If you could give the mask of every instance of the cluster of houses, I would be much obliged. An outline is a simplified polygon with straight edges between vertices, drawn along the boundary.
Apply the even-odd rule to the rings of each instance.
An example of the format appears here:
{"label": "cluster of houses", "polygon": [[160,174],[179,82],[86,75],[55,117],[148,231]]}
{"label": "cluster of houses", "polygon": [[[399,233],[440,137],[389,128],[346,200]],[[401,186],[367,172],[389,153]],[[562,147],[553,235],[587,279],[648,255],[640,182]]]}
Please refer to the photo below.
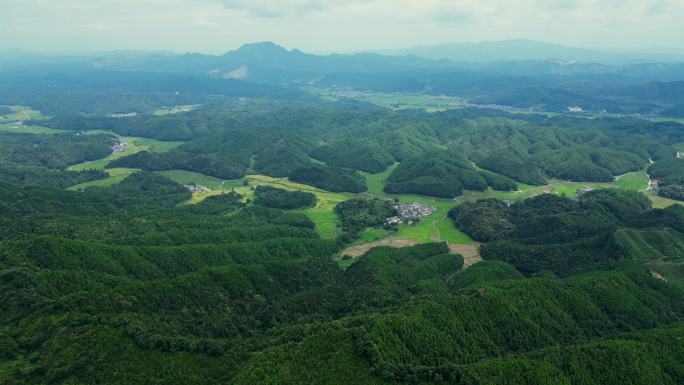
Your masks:
{"label": "cluster of houses", "polygon": [[390,225],[397,224],[412,224],[419,221],[437,211],[438,209],[435,207],[428,206],[418,202],[412,203],[400,203],[394,206],[397,212],[397,215],[386,219],[386,224]]}
{"label": "cluster of houses", "polygon": [[113,152],[114,153],[118,153],[123,152],[126,148],[127,144],[127,140],[123,137],[117,136],[117,141],[111,148]]}
{"label": "cluster of houses", "polygon": [[114,118],[122,118],[133,117],[137,116],[137,112],[129,112],[127,113],[116,113],[108,114],[107,117]]}
{"label": "cluster of houses", "polygon": [[211,190],[207,187],[202,185],[194,184],[196,183],[193,183],[189,184],[184,184],[183,186],[187,189],[193,193],[201,193],[210,191]]}

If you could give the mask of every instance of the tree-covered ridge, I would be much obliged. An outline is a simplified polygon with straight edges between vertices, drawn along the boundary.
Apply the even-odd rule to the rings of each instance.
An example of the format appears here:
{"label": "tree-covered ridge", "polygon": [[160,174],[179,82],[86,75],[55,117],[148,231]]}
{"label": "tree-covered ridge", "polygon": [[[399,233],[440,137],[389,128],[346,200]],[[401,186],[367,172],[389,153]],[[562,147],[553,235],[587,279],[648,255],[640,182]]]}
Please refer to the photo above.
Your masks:
{"label": "tree-covered ridge", "polygon": [[317,199],[315,194],[302,191],[290,191],[267,186],[257,186],[255,193],[254,204],[277,209],[292,209],[312,207],[316,205]]}
{"label": "tree-covered ridge", "polygon": [[394,158],[382,147],[377,143],[365,143],[359,140],[348,139],[322,146],[315,149],[311,152],[311,156],[324,162],[328,165],[343,167],[375,173],[381,172],[394,162]]}
{"label": "tree-covered ridge", "polygon": [[673,157],[671,158],[666,158],[658,161],[648,167],[648,171],[649,177],[657,181],[657,191],[658,195],[668,198],[678,200],[684,200],[684,160]]}
{"label": "tree-covered ridge", "polygon": [[77,172],[68,170],[68,166],[87,161],[103,158],[111,153],[113,142],[111,136],[97,135],[75,135],[69,134],[47,135],[21,134],[0,132],[0,177],[4,183],[8,183],[20,186],[49,186],[63,188],[91,180],[104,178],[105,174],[100,171],[90,170]]}
{"label": "tree-covered ridge", "polygon": [[[353,192],[360,191],[359,183],[349,181],[355,171],[379,172],[397,160],[403,165],[396,169],[391,190],[448,196],[458,195],[462,189],[482,189],[482,178],[489,178],[483,183],[502,190],[514,189],[512,182],[472,168],[472,162],[482,169],[528,184],[543,184],[550,178],[578,181],[608,182],[618,175],[643,169],[649,160],[674,158],[672,144],[684,141],[681,125],[671,122],[649,122],[626,118],[574,118],[563,116],[519,115],[490,111],[454,110],[430,114],[414,111],[409,112],[380,110],[367,105],[339,102],[308,102],[285,107],[279,104],[265,105],[263,110],[247,111],[239,105],[227,104],[220,112],[206,108],[171,116],[142,115],[128,118],[105,118],[87,117],[55,118],[43,124],[63,129],[88,128],[105,128],[123,134],[187,140],[186,144],[165,154],[140,153],[117,161],[114,166],[156,170],[183,169],[227,179],[236,179],[253,170],[273,177],[296,177],[322,188]],[[419,181],[405,173],[426,166],[430,171]],[[341,181],[333,181],[328,174],[342,172],[348,175]],[[423,163],[439,159],[440,165]],[[315,173],[317,178],[305,176]],[[470,175],[475,170],[480,176]]]}
{"label": "tree-covered ridge", "polygon": [[359,237],[360,232],[369,227],[378,227],[384,225],[387,218],[397,215],[394,201],[386,199],[372,198],[351,198],[337,205],[334,210],[338,218],[346,240],[352,241]]}
{"label": "tree-covered ridge", "polygon": [[[676,248],[670,248],[671,254],[664,250],[661,237],[648,235],[651,228],[664,237],[663,229],[677,233],[684,231],[684,211],[677,205],[664,209],[652,209],[649,200],[641,193],[612,189],[587,192],[574,199],[547,194],[509,205],[497,200],[487,200],[465,203],[453,209],[449,214],[458,227],[475,239],[486,243],[480,248],[484,258],[507,261],[523,272],[531,273],[548,270],[560,275],[566,275],[588,268],[608,268],[621,259],[644,256],[643,251],[651,257],[667,254],[674,256],[680,255]],[[633,239],[624,236],[624,228],[643,229],[643,238]]]}
{"label": "tree-covered ridge", "polygon": [[[638,266],[617,266],[614,272],[597,272],[564,279],[526,278],[510,265],[493,260],[463,271],[463,257],[451,254],[445,242],[398,249],[386,247],[373,249],[343,270],[331,259],[345,240],[321,240],[305,216],[245,203],[236,192],[208,198],[196,205],[178,205],[190,198],[188,190],[158,175],[144,172],[132,175],[116,186],[75,191],[2,185],[3,200],[0,221],[3,241],[0,245],[0,306],[2,353],[12,370],[0,370],[2,380],[29,384],[38,382],[159,383],[244,383],[316,379],[320,383],[375,383],[456,382],[467,378],[476,384],[498,376],[501,365],[510,369],[551,355],[557,358],[554,371],[576,376],[563,365],[582,361],[582,351],[600,352],[606,350],[629,363],[634,347],[621,341],[648,335],[678,335],[678,328],[661,328],[680,319],[682,294]],[[582,207],[585,214],[643,223],[673,221],[671,210],[654,211],[645,206],[643,215],[631,215],[643,207],[638,194],[610,192],[587,193],[580,202],[546,196],[525,202],[520,215],[563,214]],[[337,206],[344,224],[351,229],[375,224],[393,213],[393,201],[353,199]],[[668,377],[677,379],[676,361],[665,360],[676,346],[659,344],[648,345],[654,351],[643,357],[652,365],[664,365]],[[589,378],[601,378],[603,365],[582,373]],[[546,380],[549,373],[535,370],[527,373]],[[580,262],[589,269],[593,261]]]}
{"label": "tree-covered ridge", "polygon": [[466,159],[455,152],[441,151],[427,152],[418,156],[404,160],[393,172],[387,180],[384,190],[388,193],[397,194],[417,194],[447,198],[453,198],[462,194],[464,189],[468,190],[483,191],[489,187],[499,190],[509,191],[517,189],[517,185],[511,178],[484,171],[479,171]]}

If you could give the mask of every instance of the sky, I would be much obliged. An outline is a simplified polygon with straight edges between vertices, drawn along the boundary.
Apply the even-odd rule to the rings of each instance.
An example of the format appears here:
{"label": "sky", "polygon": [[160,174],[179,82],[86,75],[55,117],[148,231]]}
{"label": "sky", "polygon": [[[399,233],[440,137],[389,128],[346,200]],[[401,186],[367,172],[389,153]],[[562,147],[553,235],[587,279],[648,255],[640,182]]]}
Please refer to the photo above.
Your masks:
{"label": "sky", "polygon": [[500,40],[524,38],[590,48],[650,49],[665,50],[669,47],[684,48],[684,0],[280,0],[0,0],[0,50],[15,48],[36,51],[102,51],[128,49],[186,52],[221,53],[251,42],[272,41],[287,47],[315,53],[354,52],[366,49],[389,49],[445,43]]}

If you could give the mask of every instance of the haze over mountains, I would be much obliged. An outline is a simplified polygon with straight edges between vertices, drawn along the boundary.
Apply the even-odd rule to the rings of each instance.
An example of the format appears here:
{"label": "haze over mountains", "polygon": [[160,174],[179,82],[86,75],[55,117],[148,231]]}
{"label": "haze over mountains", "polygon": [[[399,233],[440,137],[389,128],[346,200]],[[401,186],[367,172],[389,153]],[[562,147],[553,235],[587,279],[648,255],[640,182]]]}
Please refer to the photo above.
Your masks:
{"label": "haze over mountains", "polygon": [[[295,49],[290,50],[271,42],[245,44],[240,48],[220,55],[117,51],[113,52],[58,56],[14,51],[0,56],[0,86],[7,85],[6,103],[20,103],[19,95],[34,94],[45,85],[98,88],[107,87],[110,75],[121,82],[130,81],[133,88],[159,92],[177,92],[191,98],[201,94],[235,94],[230,89],[256,89],[254,83],[266,84],[270,87],[288,84],[350,89],[389,93],[419,93],[459,97],[476,104],[560,112],[576,107],[592,112],[655,114],[680,117],[684,110],[684,64],[656,55],[641,63],[623,64],[606,64],[628,58],[623,55],[527,41],[511,41],[434,47],[397,52],[393,55],[376,53],[314,55]],[[263,92],[282,95],[292,93],[266,88]],[[143,84],[136,79],[157,79]],[[447,54],[451,59],[434,59]],[[114,73],[103,77],[102,71]]]}
{"label": "haze over mountains", "polygon": [[459,62],[467,62],[526,61],[555,60],[569,62],[612,64],[629,64],[663,62],[680,62],[684,60],[684,51],[678,50],[657,49],[647,52],[637,49],[588,49],[524,39],[517,39],[513,40],[457,43],[451,43],[428,46],[418,46],[404,49],[388,50],[373,50],[372,52],[388,55],[413,55],[433,60],[446,59]]}

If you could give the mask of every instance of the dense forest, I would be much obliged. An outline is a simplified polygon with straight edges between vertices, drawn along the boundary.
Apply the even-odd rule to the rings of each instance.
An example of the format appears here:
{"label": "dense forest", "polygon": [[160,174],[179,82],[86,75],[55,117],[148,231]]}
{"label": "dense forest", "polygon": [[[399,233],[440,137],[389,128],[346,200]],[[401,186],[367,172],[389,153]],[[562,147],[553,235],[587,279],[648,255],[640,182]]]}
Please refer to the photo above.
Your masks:
{"label": "dense forest", "polygon": [[[683,291],[654,279],[635,259],[567,277],[523,275],[506,262],[486,261],[464,271],[462,257],[450,253],[443,242],[400,249],[374,248],[344,271],[331,260],[340,243],[318,238],[302,215],[254,206],[245,207],[237,193],[209,198],[195,206],[177,206],[189,192],[166,179],[138,173],[107,192],[91,188],[82,193],[53,190],[30,192],[2,208],[3,221],[15,223],[12,230],[5,226],[0,262],[2,279],[3,357],[10,369],[0,372],[11,383],[57,382],[98,383],[175,383],[179,377],[186,383],[262,383],[276,379],[298,383],[316,378],[318,383],[487,383],[495,381],[548,383],[549,379],[564,378],[590,383],[678,383],[683,378],[680,343]],[[643,204],[636,196],[599,192],[579,204],[547,196],[524,203],[529,215],[570,211],[578,204],[602,217],[610,206],[621,220],[652,224],[661,214],[644,207],[640,216],[630,210]],[[351,227],[390,204],[353,201],[340,208]],[[594,269],[593,261],[581,261],[583,267]],[[4,194],[16,194],[16,189],[3,187]],[[166,203],[150,206],[164,195]],[[51,222],[58,212],[59,226]],[[619,375],[606,378],[606,370]],[[611,357],[597,363],[594,357]]]}
{"label": "dense forest", "polygon": [[[616,113],[679,113],[681,68],[673,65],[634,67],[543,63],[470,65],[408,57],[388,58],[373,54],[320,57],[257,43],[222,56],[167,54],[67,60],[54,67],[40,60],[18,69],[0,62],[0,105],[0,138],[0,384],[276,384],[663,385],[684,384],[684,207],[661,198],[684,199],[684,164],[676,151],[684,140],[683,124]],[[417,223],[387,224],[387,218],[400,215],[400,203],[416,199],[439,208]],[[657,185],[657,193],[630,191],[613,181],[622,174],[645,171]],[[383,97],[453,102],[448,96],[460,96],[458,107],[394,108]],[[108,163],[91,170],[81,164],[110,157],[118,142],[102,130],[133,139]],[[586,187],[567,196],[555,187],[575,181]],[[246,62],[250,64],[242,80],[226,76]],[[178,140],[163,153],[144,144]],[[377,91],[414,93],[382,95],[381,102],[370,102]],[[565,113],[568,106],[584,105],[585,113]],[[502,103],[507,108],[480,108],[479,103]],[[612,73],[609,81],[595,74]],[[118,178],[111,171],[126,168]]]}
{"label": "dense forest", "polygon": [[71,130],[108,129],[123,135],[147,136],[165,140],[185,140],[185,144],[164,154],[142,152],[116,161],[112,166],[159,170],[182,169],[227,179],[237,179],[252,170],[274,177],[285,177],[332,191],[360,192],[365,190],[362,178],[354,171],[381,172],[394,162],[401,162],[392,174],[386,191],[390,193],[414,193],[442,197],[456,197],[466,190],[515,190],[514,181],[535,185],[545,184],[549,179],[596,182],[611,182],[615,176],[644,169],[649,160],[674,159],[673,143],[684,142],[684,132],[679,124],[671,122],[647,122],[624,118],[583,119],[562,116],[518,115],[495,111],[453,110],[437,113],[391,112],[360,103],[343,103],[303,101],[284,108],[281,103],[266,104],[258,111],[246,111],[240,104],[226,103],[220,112],[200,108],[188,113],[169,116],[143,115],[125,118],[87,117],[57,117],[41,123],[50,127]]}
{"label": "dense forest", "polygon": [[649,177],[654,178],[658,184],[657,188],[658,195],[668,198],[678,200],[684,200],[684,160],[672,157],[659,160],[648,167]]}
{"label": "dense forest", "polygon": [[111,154],[112,136],[94,135],[76,135],[70,134],[48,135],[19,134],[0,132],[0,179],[5,183],[23,186],[40,185],[64,188],[91,180],[101,179],[106,176],[103,172],[94,170],[76,171],[68,171],[68,166],[86,161],[99,159]]}
{"label": "dense forest", "polygon": [[[621,260],[632,257],[644,250],[649,257],[667,256],[680,241],[664,243],[654,233],[660,232],[661,237],[667,237],[669,230],[684,231],[684,208],[678,205],[671,206],[665,209],[652,209],[650,201],[641,193],[613,189],[589,191],[575,199],[546,194],[509,205],[497,200],[485,200],[465,203],[454,208],[449,214],[456,226],[478,241],[487,242],[480,248],[484,258],[502,260],[512,264],[520,271],[531,274],[546,271],[562,276],[614,264]],[[625,233],[626,228],[635,230],[628,237]]]}
{"label": "dense forest", "polygon": [[267,186],[257,186],[255,192],[254,204],[261,205],[267,207],[279,209],[294,209],[312,207],[316,205],[317,199],[315,194],[302,191],[290,191]]}

